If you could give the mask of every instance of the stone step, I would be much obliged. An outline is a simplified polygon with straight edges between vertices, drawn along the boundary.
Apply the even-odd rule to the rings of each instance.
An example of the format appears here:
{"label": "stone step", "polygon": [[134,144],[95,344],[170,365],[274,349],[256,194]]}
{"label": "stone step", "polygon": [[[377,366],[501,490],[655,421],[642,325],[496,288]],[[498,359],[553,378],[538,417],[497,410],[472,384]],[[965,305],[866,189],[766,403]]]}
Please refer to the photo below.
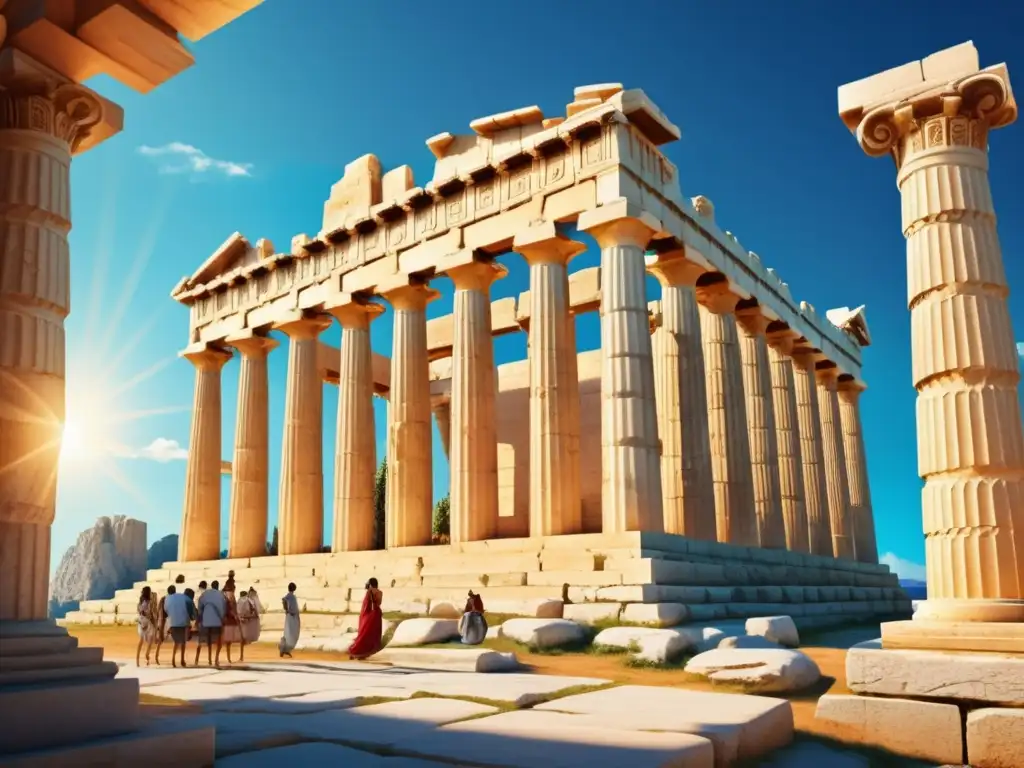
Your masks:
{"label": "stone step", "polygon": [[10,686],[23,686],[27,685],[42,686],[49,684],[73,682],[82,682],[115,678],[119,668],[115,662],[102,661],[98,663],[87,664],[82,666],[39,668],[25,668],[0,672],[0,688]]}
{"label": "stone step", "polygon": [[78,646],[78,640],[68,635],[51,635],[47,636],[3,637],[0,641],[0,658],[5,658],[21,656],[32,656],[44,654],[62,654],[70,652]]}
{"label": "stone step", "polygon": [[[9,754],[38,749],[51,749],[71,744],[77,745],[92,739],[129,733],[138,729],[140,722],[138,679],[133,678],[102,680],[55,680],[50,683],[10,689],[0,684],[0,712],[4,713],[0,725],[0,752],[8,766]],[[34,763],[48,766],[52,763]]]}
{"label": "stone step", "polygon": [[6,656],[0,656],[0,675],[10,672],[17,672],[30,670],[59,669],[94,665],[99,664],[103,661],[103,648],[80,648],[74,647],[66,653],[49,653],[30,655]]}

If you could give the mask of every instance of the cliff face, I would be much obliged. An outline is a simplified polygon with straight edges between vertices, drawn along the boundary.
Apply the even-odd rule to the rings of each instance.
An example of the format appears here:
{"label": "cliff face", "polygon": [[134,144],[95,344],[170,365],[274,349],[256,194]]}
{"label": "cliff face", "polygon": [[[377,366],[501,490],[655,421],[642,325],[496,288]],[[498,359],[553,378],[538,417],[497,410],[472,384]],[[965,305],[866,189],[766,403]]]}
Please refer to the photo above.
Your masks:
{"label": "cliff face", "polygon": [[147,536],[146,523],[123,516],[100,517],[94,526],[80,534],[75,544],[64,555],[53,579],[50,590],[50,615],[57,618],[77,608],[79,601],[111,598],[116,590],[130,587],[135,582],[144,579],[147,565]]}

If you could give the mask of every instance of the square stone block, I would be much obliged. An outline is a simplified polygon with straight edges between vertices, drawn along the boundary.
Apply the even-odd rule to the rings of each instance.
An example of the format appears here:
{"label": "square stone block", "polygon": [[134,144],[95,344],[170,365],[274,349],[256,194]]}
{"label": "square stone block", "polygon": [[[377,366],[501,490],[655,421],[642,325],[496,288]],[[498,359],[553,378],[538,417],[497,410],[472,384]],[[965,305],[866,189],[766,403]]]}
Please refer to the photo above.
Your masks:
{"label": "square stone block", "polygon": [[900,699],[877,698],[846,695],[826,695],[819,698],[815,718],[820,731],[826,735],[841,741],[881,748],[901,756],[926,760],[945,764],[954,763],[960,766],[963,750],[959,709],[956,705]]}
{"label": "square stone block", "polygon": [[1010,709],[986,708],[973,711],[968,714],[966,733],[968,762],[976,768],[1016,768],[1024,764],[1024,709]]}
{"label": "square stone block", "polygon": [[854,645],[846,655],[847,685],[853,692],[938,699],[958,699],[1016,706],[1024,705],[1024,656],[1012,654],[981,654],[954,652],[883,649],[879,640]]}

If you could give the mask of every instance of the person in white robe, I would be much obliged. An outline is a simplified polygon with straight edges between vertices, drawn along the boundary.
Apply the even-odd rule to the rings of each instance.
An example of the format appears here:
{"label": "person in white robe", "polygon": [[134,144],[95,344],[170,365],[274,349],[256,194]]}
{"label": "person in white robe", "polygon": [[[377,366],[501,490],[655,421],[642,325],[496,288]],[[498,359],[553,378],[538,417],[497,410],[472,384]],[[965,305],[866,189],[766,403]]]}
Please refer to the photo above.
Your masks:
{"label": "person in white robe", "polygon": [[296,647],[300,634],[300,622],[299,603],[295,595],[296,587],[295,583],[289,583],[288,588],[288,593],[282,600],[285,617],[284,632],[279,645],[280,657],[292,657],[291,651]]}
{"label": "person in white robe", "polygon": [[242,639],[245,644],[250,644],[258,642],[261,632],[261,622],[260,618],[262,606],[255,591],[250,588],[248,592],[243,591],[238,602],[238,613],[241,624]]}

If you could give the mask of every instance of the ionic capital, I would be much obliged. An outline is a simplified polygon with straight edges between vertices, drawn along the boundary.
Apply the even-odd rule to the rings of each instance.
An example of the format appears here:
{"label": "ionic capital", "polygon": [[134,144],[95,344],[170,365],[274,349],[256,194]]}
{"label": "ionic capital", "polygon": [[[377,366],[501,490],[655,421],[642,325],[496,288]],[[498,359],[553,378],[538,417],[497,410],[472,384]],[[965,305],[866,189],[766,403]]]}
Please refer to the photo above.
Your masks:
{"label": "ionic capital", "polygon": [[698,302],[711,312],[715,314],[729,314],[733,312],[741,298],[730,291],[728,281],[722,281],[709,285],[696,287],[696,294]]}
{"label": "ionic capital", "polygon": [[664,253],[657,253],[645,257],[647,271],[653,275],[663,287],[694,286],[698,278],[707,271],[704,267],[686,258],[685,251],[680,249]]}
{"label": "ionic capital", "polygon": [[361,330],[368,329],[372,320],[384,312],[385,308],[381,305],[361,298],[348,293],[342,293],[326,301],[323,308],[328,313],[338,320],[342,328]]}
{"label": "ionic capital", "polygon": [[306,312],[301,310],[292,310],[273,324],[274,328],[283,332],[293,340],[303,340],[314,339],[331,325],[331,318],[322,314]]}
{"label": "ionic capital", "polygon": [[414,280],[408,280],[403,284],[388,286],[383,290],[378,285],[378,291],[396,310],[419,311],[425,310],[427,304],[439,298],[440,294],[437,290],[430,288],[427,283]]}
{"label": "ionic capital", "polygon": [[475,291],[487,292],[493,282],[506,276],[508,272],[506,267],[494,261],[475,261],[448,269],[446,273],[452,281],[456,290]]}
{"label": "ionic capital", "polygon": [[179,356],[190,361],[197,370],[219,372],[232,356],[230,352],[204,342],[191,345],[180,352]]}
{"label": "ionic capital", "polygon": [[575,257],[586,250],[586,244],[571,239],[558,232],[554,222],[545,221],[527,228],[516,235],[513,241],[513,251],[522,255],[528,264],[550,263],[567,264]]}
{"label": "ionic capital", "polygon": [[594,237],[602,249],[617,246],[631,246],[646,249],[649,243],[662,229],[661,222],[655,217],[634,204],[626,198],[619,198],[594,209],[583,213],[578,217],[577,228],[582,231],[586,231]]}
{"label": "ionic capital", "polygon": [[250,329],[230,335],[225,338],[225,343],[237,349],[243,357],[251,359],[258,359],[265,358],[274,349],[279,346],[279,342],[272,338],[258,333]]}

